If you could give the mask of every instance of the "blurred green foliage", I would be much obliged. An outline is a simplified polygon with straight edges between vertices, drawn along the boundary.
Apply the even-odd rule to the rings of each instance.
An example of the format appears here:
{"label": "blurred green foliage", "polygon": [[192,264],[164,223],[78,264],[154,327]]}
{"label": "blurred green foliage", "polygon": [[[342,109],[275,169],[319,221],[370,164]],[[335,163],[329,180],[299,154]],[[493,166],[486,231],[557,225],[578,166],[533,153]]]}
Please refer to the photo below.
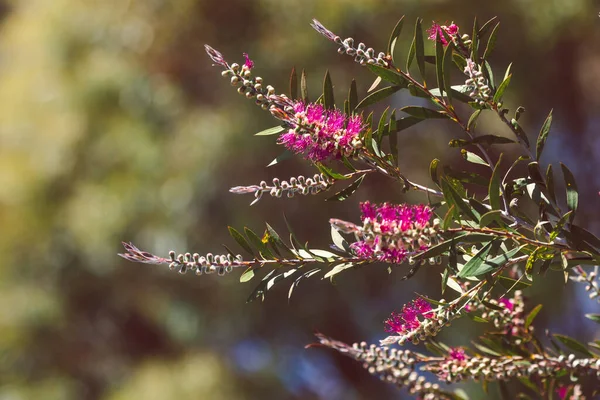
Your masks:
{"label": "blurred green foliage", "polygon": [[[483,20],[498,14],[502,23],[494,67],[501,68],[514,61],[514,79],[509,98],[527,107],[526,125],[539,126],[550,108],[555,107],[555,123],[561,126],[547,147],[553,161],[568,158],[580,181],[592,183],[582,193],[589,200],[598,187],[597,162],[593,156],[600,142],[591,133],[598,125],[600,75],[599,22],[593,0],[508,0],[503,2],[451,1],[181,0],[84,0],[4,0],[1,7],[0,64],[0,254],[0,398],[22,399],[237,398],[379,398],[395,394],[394,390],[364,375],[359,365],[317,350],[302,350],[315,328],[348,341],[381,335],[381,321],[415,292],[439,284],[423,271],[409,283],[398,281],[404,273],[388,275],[384,267],[348,274],[337,287],[319,280],[303,283],[288,306],[283,290],[271,294],[265,304],[244,304],[251,287],[239,284],[235,278],[185,277],[118,259],[120,240],[128,240],[162,255],[170,249],[219,252],[221,242],[231,244],[225,225],[260,227],[265,219],[281,230],[285,210],[302,237],[321,247],[328,245],[328,217],[356,218],[358,199],[402,201],[401,192],[383,180],[372,179],[350,205],[322,204],[322,198],[282,200],[266,199],[248,209],[249,198],[229,196],[228,187],[308,171],[299,160],[270,171],[263,167],[280,152],[269,138],[252,138],[253,133],[273,125],[270,117],[236,94],[204,55],[203,44],[208,42],[235,62],[249,52],[264,80],[284,92],[290,67],[306,68],[315,96],[328,67],[339,94],[346,93],[351,78],[357,76],[362,95],[373,81],[365,70],[336,54],[334,47],[310,29],[308,22],[315,16],[341,35],[354,37],[383,49],[390,29],[402,14],[469,25],[475,13]],[[456,157],[445,146],[444,128],[425,124],[400,141],[401,164],[418,180],[426,180],[426,165],[433,156]],[[559,276],[537,295],[546,296],[556,310],[551,323],[559,323],[570,306],[558,296],[573,289],[562,289]],[[588,201],[581,213],[589,216],[588,228],[598,230],[599,209]],[[490,121],[488,129],[502,129]],[[574,330],[584,322],[573,321]],[[398,48],[406,48],[408,36]]]}

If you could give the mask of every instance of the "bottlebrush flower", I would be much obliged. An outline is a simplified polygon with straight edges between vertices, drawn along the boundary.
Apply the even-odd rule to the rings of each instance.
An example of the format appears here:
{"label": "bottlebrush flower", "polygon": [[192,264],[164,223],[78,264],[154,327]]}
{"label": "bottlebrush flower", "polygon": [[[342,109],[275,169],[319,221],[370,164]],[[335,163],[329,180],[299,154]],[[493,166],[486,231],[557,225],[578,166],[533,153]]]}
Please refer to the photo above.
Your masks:
{"label": "bottlebrush flower", "polygon": [[345,233],[354,233],[358,240],[351,244],[351,248],[358,257],[369,259],[375,258],[380,261],[399,265],[412,255],[423,251],[430,247],[437,237],[437,230],[429,225],[433,213],[430,207],[426,205],[410,205],[404,204],[396,205],[385,203],[377,205],[366,202],[360,204],[362,227],[334,219],[329,222]]}
{"label": "bottlebrush flower", "polygon": [[418,298],[403,307],[401,313],[393,312],[385,322],[385,332],[394,333],[401,335],[403,335],[418,328],[422,324],[418,317],[421,316],[424,318],[431,318],[433,315],[430,304],[420,298]]}
{"label": "bottlebrush flower", "polygon": [[453,41],[458,34],[459,28],[456,24],[452,23],[448,26],[444,25],[440,25],[434,22],[430,29],[426,30],[429,35],[428,39],[435,41],[438,37],[439,33],[439,40],[444,46],[448,46],[448,42],[446,38],[443,33],[445,32]]}
{"label": "bottlebrush flower", "polygon": [[249,70],[253,68],[254,66],[254,62],[250,59],[248,54],[247,53],[243,53],[245,60],[244,66]]}
{"label": "bottlebrush flower", "polygon": [[448,354],[450,359],[458,361],[464,361],[468,358],[466,357],[464,349],[460,348],[451,348]]}
{"label": "bottlebrush flower", "polygon": [[[365,126],[360,115],[348,117],[339,110],[327,110],[320,104],[298,102],[293,102],[288,99],[273,99],[274,105],[271,110],[272,114],[289,125],[289,129],[279,137],[278,143],[283,145],[289,150],[297,154],[303,154],[306,159],[317,162],[353,156],[363,146],[359,135]],[[281,102],[284,107],[282,112]]]}

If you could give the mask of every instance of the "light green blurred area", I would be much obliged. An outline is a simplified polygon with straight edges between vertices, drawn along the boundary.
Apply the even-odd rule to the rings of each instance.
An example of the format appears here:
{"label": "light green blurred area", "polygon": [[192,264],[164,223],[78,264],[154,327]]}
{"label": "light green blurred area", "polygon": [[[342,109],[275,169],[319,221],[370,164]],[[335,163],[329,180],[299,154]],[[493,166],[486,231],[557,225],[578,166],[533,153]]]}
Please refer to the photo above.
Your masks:
{"label": "light green blurred area", "polygon": [[[502,27],[496,60],[501,71],[512,60],[518,73],[510,99],[528,108],[532,128],[549,108],[563,106],[563,134],[571,135],[566,151],[590,140],[585,130],[571,131],[570,114],[599,123],[587,87],[599,87],[600,66],[599,31],[598,5],[591,1],[514,0],[501,2],[399,1],[188,0],[168,1],[17,0],[1,2],[0,59],[0,227],[0,399],[176,399],[323,398],[319,392],[302,380],[301,390],[287,381],[275,361],[255,375],[244,375],[234,364],[227,350],[251,336],[269,342],[276,361],[288,356],[281,346],[296,346],[300,353],[315,329],[333,328],[348,332],[347,341],[382,330],[379,321],[397,305],[399,293],[415,289],[380,272],[375,279],[363,273],[334,287],[323,281],[307,282],[290,306],[285,302],[287,289],[274,293],[272,303],[245,305],[251,286],[238,284],[237,275],[222,279],[182,277],[155,266],[133,265],[117,257],[122,239],[161,255],[172,249],[179,251],[220,252],[228,239],[226,226],[251,226],[259,232],[265,219],[281,225],[284,209],[303,233],[320,247],[327,247],[327,219],[336,214],[356,218],[356,202],[341,206],[322,204],[322,199],[264,200],[256,207],[248,208],[249,199],[231,196],[227,188],[308,171],[299,160],[273,171],[263,167],[281,151],[270,140],[251,135],[274,124],[269,115],[238,96],[205,55],[203,43],[209,43],[238,63],[244,51],[250,53],[264,79],[285,92],[290,67],[306,68],[316,96],[326,68],[331,69],[337,94],[344,95],[352,77],[357,76],[362,96],[373,80],[366,71],[336,53],[335,46],[318,36],[307,24],[315,16],[333,30],[383,48],[390,30],[402,14],[433,20],[454,20],[468,27],[476,13],[484,20],[499,13]],[[422,180],[428,179],[425,168],[438,151],[448,153],[446,136],[437,144],[432,134],[415,130],[413,137],[403,138],[404,165]],[[394,394],[376,380],[357,378],[361,366],[349,371],[341,361],[328,359],[346,398],[365,398],[365,393]],[[366,186],[362,199],[369,195],[381,200],[403,201],[399,190],[379,181]],[[560,60],[574,72],[564,80],[552,64]],[[583,181],[592,171],[571,160]],[[565,61],[561,45],[578,49]],[[406,48],[412,28],[407,24],[401,45]],[[559,87],[544,89],[550,80]],[[445,128],[427,125],[434,133]],[[599,211],[589,210],[592,221]]]}

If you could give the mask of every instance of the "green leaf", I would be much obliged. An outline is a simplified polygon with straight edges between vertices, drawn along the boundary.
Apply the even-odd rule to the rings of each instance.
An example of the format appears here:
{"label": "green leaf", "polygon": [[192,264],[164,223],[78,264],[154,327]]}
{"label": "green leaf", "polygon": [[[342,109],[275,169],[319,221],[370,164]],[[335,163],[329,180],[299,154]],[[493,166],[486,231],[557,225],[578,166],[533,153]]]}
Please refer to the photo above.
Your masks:
{"label": "green leaf", "polygon": [[483,57],[484,60],[487,60],[494,48],[496,43],[496,37],[498,29],[500,25],[499,21],[494,27],[491,33],[486,46]]}
{"label": "green leaf", "polygon": [[282,248],[288,251],[290,250],[286,244],[282,241],[278,233],[267,223],[266,224],[266,228],[268,236],[268,240],[273,243]]}
{"label": "green leaf", "polygon": [[557,202],[556,199],[555,188],[554,177],[552,168],[552,164],[549,164],[546,173],[546,183],[547,191],[548,195],[554,204],[558,203]]}
{"label": "green leaf", "polygon": [[250,281],[255,275],[254,271],[252,267],[249,267],[240,277],[240,283],[244,283]]}
{"label": "green leaf", "polygon": [[395,116],[396,110],[394,109],[390,116],[390,121],[385,131],[389,135],[389,139],[390,153],[392,156],[392,162],[394,166],[398,166],[398,134],[390,134],[393,132],[397,132],[397,121]]}
{"label": "green leaf", "polygon": [[489,226],[490,224],[494,222],[501,225],[503,224],[501,217],[502,213],[503,212],[497,209],[496,209],[483,214],[480,220],[480,226],[483,227]]}
{"label": "green leaf", "polygon": [[290,80],[289,84],[290,90],[289,88],[290,97],[291,99],[296,100],[298,97],[298,79],[295,67],[293,67],[290,76]]}
{"label": "green leaf", "polygon": [[593,353],[588,350],[585,345],[575,339],[565,335],[556,334],[551,335],[558,340],[564,345],[568,348],[572,350],[577,351],[590,357],[594,357]]}
{"label": "green leaf", "polygon": [[522,250],[523,246],[519,246],[521,247],[516,247],[489,260],[486,261],[481,265],[479,267],[476,275],[470,275],[472,276],[481,275],[491,271],[496,270],[504,265],[509,262],[512,257]]}
{"label": "green leaf", "polygon": [[261,254],[264,258],[272,259],[275,258],[271,252],[267,247],[265,243],[262,242],[261,238],[257,235],[251,230],[245,226],[244,231],[248,239],[256,249],[258,249]]}
{"label": "green leaf", "polygon": [[518,123],[517,120],[513,118],[510,122],[513,128],[513,131],[518,138],[529,148],[530,145],[529,140],[526,134]]}
{"label": "green leaf", "polygon": [[[436,55],[435,57],[436,63],[435,63],[438,88],[445,88],[444,81],[443,65],[444,53],[444,45],[441,40],[440,32],[439,29],[436,33],[435,48]],[[450,48],[452,46],[447,46]]]}
{"label": "green leaf", "polygon": [[493,103],[497,103],[501,101],[505,91],[510,83],[511,78],[512,74],[509,74],[502,82],[497,88],[493,98]]}
{"label": "green leaf", "polygon": [[466,59],[461,55],[457,53],[453,53],[453,56],[452,56],[454,64],[455,64],[460,71],[464,71],[464,70],[467,65]]}
{"label": "green leaf", "polygon": [[542,308],[542,304],[539,304],[528,314],[525,320],[525,324],[524,326],[525,330],[529,330],[528,329],[539,312]]}
{"label": "green leaf", "polygon": [[500,179],[500,167],[502,159],[502,154],[500,154],[499,158],[494,168],[490,182],[488,190],[489,198],[490,205],[493,210],[499,210],[501,207]]}
{"label": "green leaf", "polygon": [[[471,140],[467,140],[457,139],[453,140],[448,144],[452,147],[462,147],[470,145],[475,145],[479,144],[484,145],[509,144],[515,143],[516,142],[506,137],[491,135],[483,135],[475,137]],[[476,111],[481,111],[480,109]]]}
{"label": "green leaf", "polygon": [[465,203],[464,199],[459,193],[455,187],[451,184],[447,178],[442,179],[442,190],[446,201],[449,205],[456,205],[458,210],[459,209],[462,211],[464,215],[468,217],[474,221],[478,221],[478,219],[469,205]]}
{"label": "green leaf", "polygon": [[392,61],[394,61],[394,52],[398,37],[400,36],[403,27],[404,17],[405,16],[402,16],[393,29],[388,42],[387,48],[387,54],[391,56],[392,57]]}
{"label": "green leaf", "polygon": [[293,153],[286,149],[283,153],[278,156],[266,166],[269,167],[270,167],[278,164],[290,158],[294,155]]}
{"label": "green leaf", "polygon": [[275,135],[286,131],[287,130],[285,127],[281,126],[276,126],[259,132],[254,135],[257,136],[262,136]]}
{"label": "green leaf", "polygon": [[348,95],[348,101],[350,113],[351,115],[357,107],[358,103],[358,97],[356,81],[353,79],[351,83]]}
{"label": "green leaf", "polygon": [[416,37],[413,37],[413,39],[411,43],[407,57],[406,65],[406,69],[407,73],[410,73],[410,68],[415,56],[416,50]]}
{"label": "green leaf", "polygon": [[[424,120],[418,117],[410,116],[394,119],[394,126],[392,129],[391,122],[388,130],[388,134],[392,134],[408,128]],[[394,112],[395,114],[395,109]]]}
{"label": "green leaf", "polygon": [[398,110],[405,112],[410,115],[421,119],[438,118],[445,118],[448,116],[445,114],[443,114],[439,111],[434,110],[427,108],[419,106],[406,106]]}
{"label": "green leaf", "polygon": [[566,198],[568,209],[572,211],[570,220],[572,221],[578,208],[578,198],[579,198],[577,185],[576,184],[575,179],[572,173],[565,165],[561,163],[561,166],[565,183],[566,189]]}
{"label": "green leaf", "polygon": [[340,173],[334,171],[329,167],[321,163],[315,163],[315,165],[319,170],[323,174],[336,180],[345,180],[350,178]]}
{"label": "green leaf", "polygon": [[479,156],[474,153],[468,151],[462,148],[461,153],[461,154],[465,160],[469,162],[486,166],[490,165],[486,162]]}
{"label": "green leaf", "polygon": [[422,78],[425,83],[425,68],[424,55],[425,57],[424,50],[424,42],[422,28],[422,19],[418,18],[415,25],[415,34],[414,38],[415,42],[415,53],[417,61],[417,65]]}
{"label": "green leaf", "polygon": [[489,20],[479,29],[478,34],[480,38],[483,38],[491,28],[493,24],[497,19],[496,15],[495,17],[493,17]]}
{"label": "green leaf", "polygon": [[476,123],[476,122],[482,111],[482,110],[479,109],[472,113],[468,121],[467,126],[467,130],[470,132],[475,129]]}
{"label": "green leaf", "polygon": [[256,254],[255,253],[244,237],[234,228],[228,225],[228,229],[231,237],[245,250],[250,254],[254,256]]}
{"label": "green leaf", "polygon": [[448,99],[448,103],[451,104],[452,102],[453,90],[451,86],[451,78],[453,46],[448,45],[445,49],[442,62],[442,72],[444,85],[440,85],[440,89],[443,87],[445,92]]}
{"label": "green leaf", "polygon": [[471,45],[471,58],[475,63],[479,64],[479,58],[478,54],[479,46],[479,27],[477,22],[477,18],[475,16],[474,20],[473,31],[471,39],[472,40]]}
{"label": "green leaf", "polygon": [[333,87],[329,71],[327,69],[325,76],[323,86],[323,101],[325,109],[333,109],[335,106]]}
{"label": "green leaf", "polygon": [[388,125],[386,124],[388,116],[389,108],[390,107],[387,107],[382,114],[379,121],[378,126],[376,133],[376,140],[379,148],[383,137],[386,133]]}
{"label": "green leaf", "polygon": [[350,197],[358,188],[362,182],[365,176],[366,175],[362,175],[350,185],[346,188],[335,194],[331,197],[326,199],[326,201],[343,201]]}
{"label": "green leaf", "polygon": [[479,250],[463,267],[458,273],[458,277],[463,278],[480,275],[481,274],[480,270],[484,269],[484,273],[490,269],[484,263],[487,257],[491,250],[493,241],[490,241]]}
{"label": "green leaf", "polygon": [[[438,88],[429,89],[429,93],[437,97],[445,96],[448,97],[448,91],[450,92],[450,96],[464,103],[469,103],[473,100],[468,94],[467,90],[468,86],[462,85],[454,85],[449,88],[444,88],[443,92]],[[430,95],[419,88],[418,92],[415,88],[411,94],[418,97],[426,98],[430,98]],[[448,83],[452,81],[449,78]],[[411,88],[409,85],[409,89]]]}
{"label": "green leaf", "polygon": [[539,160],[541,156],[543,150],[549,133],[551,128],[552,120],[552,109],[544,122],[542,127],[538,136],[536,148],[536,160]]}
{"label": "green leaf", "polygon": [[367,93],[370,93],[372,91],[381,83],[382,79],[379,75],[372,84],[367,91]]}
{"label": "green leaf", "polygon": [[550,233],[549,240],[552,241],[558,237],[562,231],[567,221],[569,221],[572,213],[572,211],[569,211],[560,218],[554,227],[553,231]]}
{"label": "green leaf", "polygon": [[301,97],[303,102],[308,103],[309,101],[308,91],[307,86],[307,80],[305,71],[303,68],[301,76],[301,82],[300,86],[301,92]]}
{"label": "green leaf", "polygon": [[585,314],[585,317],[595,322],[600,324],[600,314]]}
{"label": "green leaf", "polygon": [[398,91],[404,87],[401,86],[389,86],[370,93],[355,107],[356,111],[376,103],[390,96]]}
{"label": "green leaf", "polygon": [[440,161],[440,160],[436,158],[437,159],[432,160],[429,170],[430,176],[433,182],[434,182],[439,186],[440,184],[438,176],[438,169]]}
{"label": "green leaf", "polygon": [[376,75],[389,82],[395,85],[399,85],[403,87],[408,87],[408,81],[398,72],[392,69],[388,69],[377,65],[367,64],[367,68]]}
{"label": "green leaf", "polygon": [[350,248],[347,241],[344,238],[334,226],[332,226],[331,229],[331,237],[334,244],[338,249],[348,252]]}

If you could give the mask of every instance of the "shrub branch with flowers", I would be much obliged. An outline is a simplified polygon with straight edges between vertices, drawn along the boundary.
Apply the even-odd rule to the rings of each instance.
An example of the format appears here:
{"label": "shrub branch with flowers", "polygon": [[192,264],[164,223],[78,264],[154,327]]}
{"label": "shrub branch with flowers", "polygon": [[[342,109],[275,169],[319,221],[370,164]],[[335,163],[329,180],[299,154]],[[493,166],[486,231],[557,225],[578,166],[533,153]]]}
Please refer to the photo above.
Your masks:
{"label": "shrub branch with flowers", "polygon": [[[259,272],[266,271],[248,301],[264,297],[273,286],[292,280],[289,296],[300,281],[319,274],[326,278],[369,264],[409,265],[406,280],[427,264],[442,271],[442,294],[453,293],[449,300],[419,296],[388,317],[383,326],[388,335],[377,344],[357,343],[351,346],[318,333],[318,342],[361,362],[368,371],[422,399],[468,399],[466,392],[446,385],[466,380],[479,380],[486,391],[489,383],[498,381],[503,398],[592,398],[600,392],[600,340],[586,344],[558,333],[537,337],[531,324],[543,305],[528,305],[523,294],[535,279],[541,279],[549,270],[564,273],[565,279],[584,284],[592,302],[600,302],[598,267],[600,263],[600,239],[574,222],[580,199],[573,174],[561,163],[562,182],[555,176],[552,165],[542,172],[539,161],[552,125],[551,111],[533,144],[519,122],[525,108],[505,109],[502,98],[511,81],[510,65],[500,81],[487,61],[495,45],[499,24],[494,18],[480,26],[476,20],[471,35],[463,33],[457,25],[433,25],[426,33],[435,44],[435,55],[425,55],[422,20],[418,19],[404,69],[395,62],[395,48],[405,20],[403,16],[393,30],[385,51],[378,52],[351,38],[342,39],[314,19],[312,27],[377,77],[366,97],[359,99],[354,80],[342,109],[335,106],[331,76],[325,75],[322,95],[313,103],[308,98],[306,77],[292,72],[289,95],[280,94],[253,74],[254,62],[245,54],[244,64],[229,64],[221,53],[206,44],[208,56],[237,90],[279,120],[279,125],[256,134],[260,136],[274,135],[286,151],[271,163],[275,164],[296,153],[306,159],[316,170],[314,177],[299,177],[231,188],[232,193],[254,194],[254,204],[266,193],[274,197],[320,194],[351,179],[351,183],[327,199],[342,201],[353,195],[367,175],[380,173],[395,180],[404,191],[421,191],[428,204],[361,203],[359,224],[331,218],[332,251],[311,248],[296,238],[288,224],[291,240],[287,243],[267,224],[262,237],[245,227],[243,234],[230,226],[231,237],[251,256],[247,259],[227,249],[229,254],[171,253],[163,258],[141,250],[127,242],[122,257],[135,262],[165,264],[181,273],[224,275],[242,267],[241,282],[253,280]],[[429,118],[456,123],[465,135],[450,142],[469,163],[482,165],[490,171],[487,176],[453,170],[434,158],[430,166],[431,187],[413,182],[398,168],[398,133]],[[451,348],[435,339],[436,334],[456,319],[466,315],[490,328],[471,348]],[[402,90],[429,101],[431,106],[410,106],[384,111],[378,121],[363,110]],[[483,112],[495,114],[509,129],[513,137],[498,136],[477,131],[477,120]],[[493,146],[510,144],[519,146],[524,154],[513,160],[493,159],[489,151]],[[401,348],[406,343],[423,344],[429,355]],[[555,187],[566,189],[566,204],[557,200]],[[435,81],[426,81],[426,66],[435,70]],[[521,383],[518,393],[505,383],[511,379]],[[600,324],[600,314],[586,314],[588,318]],[[453,79],[457,69],[463,80]]]}

